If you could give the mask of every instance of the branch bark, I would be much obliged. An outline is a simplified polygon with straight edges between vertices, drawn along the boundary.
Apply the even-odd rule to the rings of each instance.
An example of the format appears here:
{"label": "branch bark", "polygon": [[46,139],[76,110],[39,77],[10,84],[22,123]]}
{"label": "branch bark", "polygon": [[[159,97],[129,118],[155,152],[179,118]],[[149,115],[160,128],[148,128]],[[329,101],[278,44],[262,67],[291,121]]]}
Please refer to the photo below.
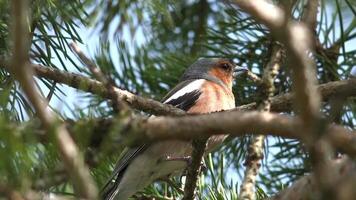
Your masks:
{"label": "branch bark", "polygon": [[[315,63],[307,53],[314,54],[315,40],[313,33],[315,27],[318,5],[318,1],[314,1],[309,0],[307,4],[307,9],[305,9],[305,14],[302,18],[303,22],[292,22],[283,10],[263,0],[247,1],[243,0],[237,1],[236,4],[249,13],[258,20],[268,26],[272,34],[286,46],[288,57],[288,61],[293,73],[292,74],[293,86],[296,96],[294,100],[296,106],[296,110],[299,114],[302,121],[302,131],[308,134],[309,137],[304,138],[310,153],[313,166],[314,166],[319,188],[320,194],[325,195],[327,190],[331,184],[333,175],[328,176],[329,166],[329,158],[333,149],[329,147],[328,141],[320,139],[324,133],[324,126],[326,126],[322,119],[320,111],[321,97],[316,88],[316,72]],[[325,199],[326,196],[320,196],[317,198]],[[269,7],[268,12],[266,7]]]}
{"label": "branch bark", "polygon": [[[263,150],[265,135],[254,135],[248,149],[248,154],[245,163],[246,169],[244,173],[244,178],[241,185],[240,192],[240,198],[246,200],[251,200],[255,199],[255,184],[259,169],[261,165],[261,161],[263,158]],[[272,50],[271,57],[264,70],[260,90],[262,94],[262,100],[259,104],[258,109],[260,111],[269,112],[271,107],[271,99],[274,93],[274,80],[279,70],[281,64],[283,60],[283,50],[281,45],[275,42],[274,42],[272,46]]]}
{"label": "branch bark", "polygon": [[[66,72],[49,67],[44,67],[40,65],[32,64],[32,66],[37,76],[53,80],[59,83],[65,84],[72,87],[83,91],[88,92],[95,94],[104,98],[113,99],[112,95],[107,89],[104,84],[98,81],[77,74],[71,73]],[[156,115],[182,115],[186,113],[184,111],[173,106],[161,103],[157,101],[151,99],[147,99],[134,94],[126,90],[115,87],[114,91],[120,99],[124,101],[134,108],[140,110]]]}
{"label": "branch bark", "polygon": [[[337,199],[337,192],[334,186],[334,180],[339,176],[337,170],[332,164],[330,158],[335,154],[334,149],[329,143],[329,142],[322,139],[319,139],[320,135],[324,133],[322,128],[323,124],[317,121],[314,121],[314,128],[310,130],[315,133],[311,137],[311,141],[309,145],[310,156],[314,169],[314,176],[316,180],[317,184],[317,194],[319,199]],[[308,0],[303,13],[302,20],[310,31],[309,36],[313,42],[310,45],[310,50],[315,54],[316,47],[319,41],[315,33],[317,24],[317,17],[319,4],[319,0]],[[331,105],[332,109],[336,109],[333,107],[336,105]]]}
{"label": "branch bark", "polygon": [[[356,195],[356,191],[354,189],[356,184],[355,182],[356,178],[355,167],[355,163],[345,157],[343,158],[339,158],[332,161],[331,166],[336,171],[337,175],[334,181],[334,187],[339,191],[337,194],[337,199],[342,200],[349,200],[353,199]],[[315,198],[315,192],[318,188],[317,187],[317,181],[314,174],[304,176],[295,182],[289,187],[281,191],[274,196],[264,200],[307,200]],[[351,180],[351,188],[349,184]]]}
{"label": "branch bark", "polygon": [[[78,74],[70,73],[60,70],[45,66],[34,64],[30,64],[36,76],[40,78],[44,78],[52,80],[58,83],[64,84],[82,91],[92,93],[105,98],[109,98],[110,94],[104,85],[100,82]],[[122,89],[115,88],[115,91],[122,100],[128,103],[131,107],[156,115],[184,115],[185,112],[177,108],[170,105],[167,105],[151,99],[147,99],[134,94]],[[318,90],[322,97],[322,101],[327,101],[330,97],[341,94],[347,97],[356,96],[356,81],[353,79],[330,82],[318,85]],[[294,97],[294,93],[285,93],[287,94],[278,95],[272,98],[271,99],[271,111],[278,112],[286,112],[291,111],[292,105],[292,100]],[[255,103],[246,104],[233,109],[241,111],[246,110],[252,110],[257,108],[257,104]],[[0,61],[1,67],[8,66],[6,63]],[[10,71],[9,67],[5,67],[6,70]]]}
{"label": "branch bark", "polygon": [[293,71],[292,77],[294,82],[293,87],[296,94],[296,108],[300,113],[307,126],[311,128],[316,120],[320,118],[319,108],[320,101],[319,94],[315,86],[316,80],[314,65],[310,58],[307,56],[307,52],[313,49],[309,46],[312,42],[309,29],[302,23],[297,23],[289,20],[288,16],[285,11],[264,0],[256,0],[252,1],[244,0],[235,0],[236,4],[245,11],[249,13],[259,21],[267,26],[276,40],[281,41],[286,47],[288,55],[288,60]]}
{"label": "branch bark", "polygon": [[114,81],[108,79],[97,65],[86,56],[75,43],[71,43],[70,46],[71,48],[74,52],[79,58],[89,69],[97,80],[103,84],[106,88],[109,94],[110,94],[109,97],[111,97],[113,110],[117,113],[122,112],[120,113],[124,115],[127,113],[131,114],[129,107],[127,106],[125,102],[120,99],[117,92],[115,92],[115,88]]}
{"label": "branch bark", "polygon": [[315,32],[317,24],[317,17],[319,5],[320,4],[319,0],[308,0],[306,4],[304,10],[303,8],[303,13],[301,21],[303,21],[307,26],[310,30],[311,32]]}
{"label": "branch bark", "polygon": [[[109,98],[110,94],[102,83],[92,79],[76,74],[63,71],[48,67],[33,64],[32,67],[34,68],[35,74],[39,77],[49,79],[72,87],[83,91],[92,93],[105,98]],[[122,89],[114,88],[120,98],[127,102],[131,106],[136,109],[141,110],[156,115],[183,115],[185,112],[177,108],[170,105],[167,105],[151,99],[146,99]],[[356,88],[355,81],[351,80],[346,80],[340,81],[331,82],[319,85],[318,89],[321,94],[324,101],[328,100],[332,96],[340,94],[345,94],[345,96],[356,96]],[[288,93],[280,95],[271,98],[271,110],[275,112],[286,112],[291,110],[292,104],[292,100],[294,97],[294,93]],[[257,108],[256,103],[251,103],[237,107],[236,110],[252,110]]]}
{"label": "branch bark", "polygon": [[203,158],[204,153],[207,145],[207,139],[200,139],[196,140],[193,140],[192,144],[193,148],[191,157],[192,161],[191,162],[188,166],[186,180],[184,188],[184,196],[181,200],[192,200],[194,199],[195,191],[199,174],[201,170],[201,165]]}
{"label": "branch bark", "polygon": [[[280,136],[286,138],[303,140],[309,136],[305,132],[301,132],[301,120],[296,117],[291,117],[272,113],[252,111],[224,111],[209,114],[178,116],[158,116],[154,118],[146,119],[141,119],[137,118],[130,122],[123,136],[130,138],[131,145],[142,142],[175,139],[188,140],[208,137],[217,133],[228,133],[233,136],[241,136],[247,133]],[[342,152],[352,155],[356,155],[356,132],[344,128],[336,125],[330,125],[326,127],[326,133],[323,137],[330,141],[333,146],[337,148]]]}
{"label": "branch bark", "polygon": [[41,97],[36,89],[35,83],[32,76],[33,72],[28,63],[29,34],[28,31],[28,8],[27,1],[21,0],[14,0],[12,3],[13,25],[13,40],[14,44],[11,71],[19,82],[24,92],[34,107],[42,123],[47,130],[48,137],[53,133],[57,147],[58,148],[67,171],[71,175],[73,186],[78,194],[78,196],[87,199],[97,199],[97,190],[93,180],[92,179],[88,169],[84,164],[84,160],[77,147],[64,126],[47,107],[48,102],[47,102]]}

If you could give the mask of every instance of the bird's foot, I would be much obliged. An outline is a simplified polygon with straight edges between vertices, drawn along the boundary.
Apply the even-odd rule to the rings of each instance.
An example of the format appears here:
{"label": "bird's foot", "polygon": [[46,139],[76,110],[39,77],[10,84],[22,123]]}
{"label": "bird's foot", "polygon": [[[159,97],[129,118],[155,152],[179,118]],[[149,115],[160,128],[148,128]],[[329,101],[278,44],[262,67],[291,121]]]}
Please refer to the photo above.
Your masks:
{"label": "bird's foot", "polygon": [[[207,167],[203,159],[200,164],[200,174],[202,172],[206,172],[208,168]],[[191,162],[189,163],[188,164],[185,170],[183,171],[182,176],[186,176],[187,174],[188,168],[191,166],[188,166],[192,163]]]}
{"label": "bird's foot", "polygon": [[183,161],[187,163],[187,165],[190,165],[192,161],[192,160],[191,156],[167,156],[162,159],[160,160],[163,161]]}
{"label": "bird's foot", "polygon": [[[160,161],[158,162],[167,161],[183,161],[187,163],[187,166],[183,173],[183,176],[186,175],[187,169],[191,164],[192,162],[192,157],[190,156],[167,156],[158,160]],[[200,166],[200,172],[205,172],[207,171],[207,167],[204,161],[205,160],[202,160]]]}
{"label": "bird's foot", "polygon": [[204,159],[202,159],[200,166],[200,171],[202,172],[206,172],[207,170],[208,169],[206,164],[205,163]]}

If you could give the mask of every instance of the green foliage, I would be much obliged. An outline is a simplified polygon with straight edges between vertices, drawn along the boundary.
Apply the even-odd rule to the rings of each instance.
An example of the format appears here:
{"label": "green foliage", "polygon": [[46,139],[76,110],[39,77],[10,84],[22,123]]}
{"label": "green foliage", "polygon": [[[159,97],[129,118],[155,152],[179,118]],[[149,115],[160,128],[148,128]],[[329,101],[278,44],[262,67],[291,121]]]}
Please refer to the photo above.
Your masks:
{"label": "green foliage", "polygon": [[1,56],[7,55],[8,49],[9,43],[8,45],[9,37],[9,25],[5,22],[8,22],[9,18],[9,1],[5,0],[4,0],[0,2],[0,12],[2,13],[0,17],[0,55],[3,55]]}
{"label": "green foliage", "polygon": [[[30,5],[31,13],[31,34],[32,40],[30,53],[32,62],[68,71],[77,71],[90,77],[94,77],[89,70],[82,66],[71,52],[68,44],[75,41],[85,44],[92,43],[81,39],[82,32],[93,32],[91,37],[97,37],[100,41],[93,57],[104,73],[116,82],[118,86],[143,96],[160,100],[167,91],[177,83],[185,68],[200,56],[225,57],[232,58],[239,65],[248,67],[252,71],[260,75],[269,59],[273,39],[266,28],[260,25],[247,15],[231,5],[213,0],[173,1],[153,0],[141,1],[131,0],[109,1],[33,0]],[[0,182],[22,191],[30,188],[64,194],[73,194],[72,188],[51,140],[43,139],[43,134],[34,130],[40,130],[40,125],[34,119],[33,110],[14,79],[8,72],[0,67],[0,156],[2,160],[0,164]],[[316,62],[319,83],[346,79],[351,69],[356,63],[355,51],[356,33],[356,3],[350,0],[322,0],[316,30],[316,37],[320,42],[313,57]],[[122,127],[101,126],[105,129],[98,128],[96,118],[113,118],[113,112],[108,101],[91,94],[83,94],[77,101],[85,102],[85,109],[79,108],[65,111],[62,117],[66,121],[71,115],[74,121],[80,121],[71,130],[78,145],[85,154],[93,176],[99,186],[103,185],[110,174],[118,157],[123,150],[122,142],[115,131]],[[201,176],[198,188],[198,198],[203,199],[237,199],[249,137],[241,138],[229,138],[222,147],[206,158],[207,170]],[[310,171],[309,157],[299,142],[276,137],[269,137],[266,141],[266,154],[258,181],[257,197],[261,199],[268,194],[276,193]],[[323,106],[323,111],[330,121],[337,122],[349,127],[355,127],[356,100],[355,97],[327,102]],[[0,5],[0,65],[10,57],[10,9],[8,0],[1,0]],[[256,85],[245,77],[240,77],[233,88],[237,98],[237,106],[259,100]],[[180,197],[182,195],[176,189],[168,184],[160,182],[153,184],[138,195],[158,197],[162,199],[166,196]],[[276,81],[276,94],[282,94],[292,90],[288,67],[283,65]],[[51,80],[40,79],[40,89],[52,91],[60,100],[68,91]],[[305,1],[300,0],[293,9],[293,17],[299,20],[303,11]],[[180,186],[180,179],[176,177],[171,180]],[[62,112],[59,107],[53,107],[58,113]],[[334,103],[342,101],[342,105],[338,106]],[[102,134],[110,130],[110,134]]]}

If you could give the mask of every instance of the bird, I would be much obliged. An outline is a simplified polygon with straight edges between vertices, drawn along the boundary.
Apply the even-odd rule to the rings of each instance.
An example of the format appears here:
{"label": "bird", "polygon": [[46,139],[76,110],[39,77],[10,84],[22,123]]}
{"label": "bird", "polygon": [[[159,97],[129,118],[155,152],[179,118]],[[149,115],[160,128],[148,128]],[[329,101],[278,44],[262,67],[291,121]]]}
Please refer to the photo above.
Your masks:
{"label": "bird", "polygon": [[[182,172],[187,166],[187,161],[179,158],[186,158],[190,156],[192,151],[192,145],[190,141],[171,140],[166,141],[162,141],[151,144],[146,144],[127,150],[126,152],[117,163],[110,178],[101,191],[101,198],[105,200],[126,200],[140,190],[141,190],[156,180],[162,178]],[[242,73],[246,69],[235,65],[231,59],[223,58],[200,58],[188,67],[183,74],[178,84],[171,90],[166,95],[161,102],[172,105],[189,113],[208,113],[231,109],[235,107],[235,99],[232,90],[233,80],[234,74]],[[226,135],[217,135],[209,138],[206,152],[210,152],[226,138]]]}

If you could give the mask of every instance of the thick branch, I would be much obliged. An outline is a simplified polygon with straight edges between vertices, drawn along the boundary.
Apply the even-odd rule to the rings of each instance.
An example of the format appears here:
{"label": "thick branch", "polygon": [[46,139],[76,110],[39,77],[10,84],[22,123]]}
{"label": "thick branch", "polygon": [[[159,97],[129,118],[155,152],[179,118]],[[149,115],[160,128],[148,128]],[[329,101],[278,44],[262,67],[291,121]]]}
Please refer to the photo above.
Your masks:
{"label": "thick branch", "polygon": [[[104,98],[113,98],[111,94],[103,84],[98,81],[79,75],[72,73],[70,73],[48,67],[44,67],[40,65],[32,65],[37,76],[53,80],[59,83],[63,83],[72,87],[78,89],[98,95]],[[185,112],[173,106],[164,104],[154,100],[144,98],[124,90],[115,87],[114,91],[120,99],[126,102],[134,108],[151,113],[157,115],[165,115],[169,114],[174,115],[181,115],[185,113]]]}
{"label": "thick branch", "polygon": [[[341,95],[345,97],[356,96],[356,81],[354,80],[341,80],[343,81],[338,81],[330,82],[323,84],[322,84],[317,87],[318,91],[321,95],[323,101],[327,101],[333,96],[337,96]],[[288,93],[280,95],[271,98],[271,110],[275,112],[287,112],[291,110],[292,106],[292,101],[294,97],[294,93]],[[256,103],[250,103],[236,108],[236,110],[252,110],[257,108]]]}
{"label": "thick branch", "polygon": [[[318,198],[323,199],[327,198],[330,199],[336,199],[336,193],[334,185],[334,181],[339,175],[335,173],[335,169],[332,165],[330,158],[335,154],[334,149],[330,146],[329,141],[324,140],[319,138],[320,135],[324,133],[322,127],[323,123],[316,118],[312,122],[308,122],[312,125],[310,131],[311,137],[309,147],[311,160],[313,165],[315,175],[313,176],[317,179],[319,194],[322,195]],[[316,41],[318,41],[315,31],[317,23],[317,16],[319,4],[319,0],[308,0],[302,17],[302,20],[306,25],[309,30],[309,34],[305,32],[312,42],[307,50],[314,53],[316,45]],[[315,62],[308,62],[312,64],[312,73],[315,73]],[[304,66],[304,73],[309,73],[307,66]],[[305,53],[304,53],[305,60],[309,59]],[[309,94],[310,97],[315,95],[313,94]],[[317,106],[316,109],[320,109]],[[306,121],[305,124],[308,124]]]}
{"label": "thick branch", "polygon": [[[87,92],[98,95],[104,98],[109,98],[110,95],[106,88],[102,83],[84,76],[59,70],[49,67],[45,67],[40,65],[32,64],[35,73],[38,77],[53,80],[58,83],[62,83],[74,88]],[[167,105],[151,99],[147,99],[116,87],[115,90],[120,98],[128,103],[133,108],[157,115],[181,115],[185,113],[183,111],[170,105]],[[356,79],[351,80],[347,80],[331,82],[319,85],[318,88],[323,100],[326,101],[333,96],[342,94],[346,97],[351,96],[356,96]],[[288,93],[280,95],[271,98],[271,110],[275,112],[287,112],[291,110],[292,105],[293,93]],[[248,104],[237,107],[236,110],[252,110],[257,108],[255,103]],[[0,63],[3,68],[6,63]]]}
{"label": "thick branch", "polygon": [[317,24],[317,18],[319,3],[320,3],[319,0],[308,0],[303,11],[302,19],[301,20],[307,25],[311,32],[315,32],[315,31]]}
{"label": "thick branch", "polygon": [[[168,116],[160,116],[148,119],[137,119],[131,122],[127,130],[124,134],[133,141],[153,141],[169,139],[178,139],[187,140],[203,138],[216,134],[228,133],[234,136],[241,136],[247,133],[280,136],[286,138],[300,139],[301,140],[308,137],[305,132],[301,132],[301,121],[297,118],[290,117],[272,113],[260,112],[252,111],[248,112],[238,111],[225,111],[216,113],[197,115],[192,115],[172,117]],[[326,128],[326,133],[324,137],[328,139],[333,145],[341,151],[349,154],[356,155],[356,132],[348,130],[342,127],[334,125],[331,125]]]}

